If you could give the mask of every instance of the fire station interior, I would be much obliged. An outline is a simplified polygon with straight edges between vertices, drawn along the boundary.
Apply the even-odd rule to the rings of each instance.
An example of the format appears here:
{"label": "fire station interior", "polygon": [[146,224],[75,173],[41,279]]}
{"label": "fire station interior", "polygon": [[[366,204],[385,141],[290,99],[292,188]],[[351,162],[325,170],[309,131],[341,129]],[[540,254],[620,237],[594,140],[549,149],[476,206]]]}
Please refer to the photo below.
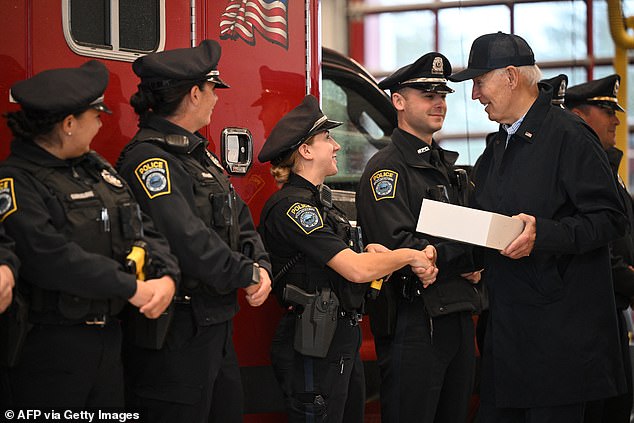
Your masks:
{"label": "fire station interior", "polygon": [[[628,23],[633,23],[634,1],[492,1],[484,0],[462,1],[378,0],[353,1],[327,0],[322,2],[322,31],[323,45],[356,59],[377,81],[429,51],[439,51],[449,59],[455,72],[467,66],[469,45],[479,35],[500,30],[522,35],[532,47],[545,79],[563,73],[568,76],[568,87],[617,72],[621,77],[620,102],[628,111],[634,103],[634,85],[627,83],[634,73],[633,60],[628,50],[634,46],[634,39],[627,31]],[[434,136],[443,148],[459,152],[458,165],[472,166],[485,148],[485,135],[497,129],[497,123],[488,120],[479,102],[471,100],[471,83],[450,84],[456,92],[447,96],[448,114],[441,131]],[[375,153],[383,141],[379,135],[380,122],[372,122],[372,129],[362,129],[369,142],[361,142],[358,130],[347,125],[333,131],[337,139],[344,140],[338,175],[329,182],[344,187],[360,176],[365,161]],[[620,174],[632,189],[634,181],[628,170],[632,163],[632,121],[628,117],[617,129],[617,146],[624,151],[629,160],[622,160]],[[336,118],[346,106],[342,93],[345,89],[326,76],[324,83],[324,109]]]}

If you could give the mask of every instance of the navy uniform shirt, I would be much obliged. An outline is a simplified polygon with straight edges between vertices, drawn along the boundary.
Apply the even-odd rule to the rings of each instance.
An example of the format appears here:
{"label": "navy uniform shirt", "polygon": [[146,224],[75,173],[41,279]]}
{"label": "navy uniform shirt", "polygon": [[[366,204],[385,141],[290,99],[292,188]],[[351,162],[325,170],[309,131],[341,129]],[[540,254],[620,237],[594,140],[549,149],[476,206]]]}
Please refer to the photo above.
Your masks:
{"label": "navy uniform shirt", "polygon": [[[303,199],[292,197],[287,197],[274,205],[261,223],[264,229],[264,238],[272,256],[289,259],[301,252],[318,264],[325,267],[327,262],[340,252],[349,247],[341,237],[335,234],[334,230],[324,219],[320,210],[322,206],[318,204],[315,198]],[[303,188],[318,197],[318,192],[316,187],[301,176],[291,173],[289,180],[282,188],[282,193],[291,186]],[[265,210],[269,208],[265,206]]]}
{"label": "navy uniform shirt", "polygon": [[[189,141],[188,152],[174,152],[160,144],[144,141],[127,148],[119,159],[118,166],[121,174],[129,183],[142,209],[152,218],[157,228],[168,240],[172,250],[178,258],[181,269],[184,287],[188,280],[195,280],[207,286],[219,295],[192,295],[192,301],[198,324],[205,325],[223,322],[232,318],[238,309],[235,289],[249,286],[252,282],[254,260],[270,272],[268,256],[255,229],[249,209],[238,196],[236,204],[241,245],[251,244],[251,258],[237,251],[232,251],[230,247],[212,227],[211,222],[203,219],[203,214],[210,213],[211,205],[208,198],[204,200],[205,204],[198,204],[195,195],[202,185],[214,183],[215,179],[222,179],[223,184],[228,184],[228,180],[216,158],[207,150],[208,141],[198,134],[194,134],[156,115],[150,114],[141,121],[138,137],[142,138],[146,129],[166,135],[171,134],[186,136]],[[202,169],[195,178],[186,170],[185,161],[196,161]],[[145,176],[146,169],[150,168],[151,176]],[[155,173],[152,169],[161,169]]]}
{"label": "navy uniform shirt", "polygon": [[[16,252],[21,262],[19,280],[50,291],[59,291],[87,299],[107,299],[118,298],[126,300],[136,293],[136,276],[125,271],[123,263],[108,256],[90,252],[71,241],[66,233],[68,226],[64,209],[59,200],[45,184],[28,171],[14,167],[0,166],[0,180],[5,194],[13,195],[13,203],[2,211],[3,223],[7,233],[15,242]],[[14,140],[11,145],[11,156],[28,161],[40,167],[52,169],[71,179],[82,178],[87,181],[86,193],[96,184],[106,184],[115,194],[127,190],[126,186],[114,187],[104,179],[96,179],[90,175],[96,175],[94,162],[88,159],[88,154],[69,160],[60,160],[35,144],[22,140]],[[164,265],[165,273],[177,279],[179,274],[175,258],[170,253],[166,241],[154,231],[147,217],[143,216],[145,240],[153,251],[153,257]],[[94,216],[94,230],[99,232],[101,225]],[[119,222],[110,222],[113,226]]]}

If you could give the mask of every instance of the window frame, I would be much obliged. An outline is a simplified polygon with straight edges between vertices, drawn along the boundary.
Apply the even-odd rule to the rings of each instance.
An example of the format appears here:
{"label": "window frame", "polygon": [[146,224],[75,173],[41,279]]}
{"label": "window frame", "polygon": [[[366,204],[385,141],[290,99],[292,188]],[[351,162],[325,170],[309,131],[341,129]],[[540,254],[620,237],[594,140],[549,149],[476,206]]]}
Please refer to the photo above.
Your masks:
{"label": "window frame", "polygon": [[63,33],[67,44],[72,51],[79,55],[104,59],[132,62],[139,57],[149,53],[164,50],[166,37],[165,24],[166,17],[165,6],[165,0],[158,0],[159,9],[158,18],[158,45],[156,49],[151,51],[140,51],[122,50],[120,47],[119,4],[121,0],[109,0],[110,4],[110,33],[112,48],[107,48],[100,46],[89,46],[78,44],[73,38],[71,32],[71,15],[70,6],[71,0],[62,0],[62,17]]}

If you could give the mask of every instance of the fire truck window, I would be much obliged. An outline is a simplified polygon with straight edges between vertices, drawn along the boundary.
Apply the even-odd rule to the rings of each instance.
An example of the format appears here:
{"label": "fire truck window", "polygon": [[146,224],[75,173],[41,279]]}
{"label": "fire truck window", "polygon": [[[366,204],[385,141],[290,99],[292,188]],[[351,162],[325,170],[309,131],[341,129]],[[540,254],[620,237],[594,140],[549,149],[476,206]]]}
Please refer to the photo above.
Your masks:
{"label": "fire truck window", "polygon": [[165,12],[165,0],[62,0],[63,29],[65,38],[69,46],[75,53],[86,56],[128,61],[134,61],[139,55],[159,50],[164,43],[164,20],[162,16]]}
{"label": "fire truck window", "polygon": [[157,0],[135,0],[134,2],[122,1],[119,4],[120,27],[120,47],[123,49],[148,52],[157,49],[159,37],[158,30],[158,25],[159,13]]}
{"label": "fire truck window", "polygon": [[71,0],[70,6],[71,16],[71,31],[73,40],[80,44],[89,45],[106,46],[110,46],[110,15],[109,0]]}
{"label": "fire truck window", "polygon": [[325,79],[322,86],[323,90],[323,111],[331,119],[343,122],[343,125],[333,129],[331,133],[337,142],[341,145],[341,149],[338,153],[338,174],[328,178],[326,181],[332,189],[356,191],[360,177],[368,160],[382,147],[389,143],[389,136],[382,128],[391,127],[385,117],[365,98],[358,91],[329,79]]}

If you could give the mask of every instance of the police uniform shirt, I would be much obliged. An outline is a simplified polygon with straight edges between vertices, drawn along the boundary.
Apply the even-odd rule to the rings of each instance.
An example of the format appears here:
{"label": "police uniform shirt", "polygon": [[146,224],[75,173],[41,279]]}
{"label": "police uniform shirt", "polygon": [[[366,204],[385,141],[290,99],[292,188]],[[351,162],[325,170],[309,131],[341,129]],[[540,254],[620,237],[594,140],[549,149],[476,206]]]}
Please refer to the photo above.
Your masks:
{"label": "police uniform shirt", "polygon": [[[430,145],[397,127],[392,134],[392,143],[375,154],[369,161],[361,178],[357,202],[358,219],[362,228],[365,243],[378,242],[391,249],[402,248],[424,249],[428,244],[438,242],[435,238],[416,232],[416,227],[423,198],[429,198],[431,189],[439,185],[445,186],[451,203],[457,203],[457,192],[452,186],[449,175],[458,156],[456,152],[444,150],[434,141]],[[473,270],[473,263],[461,244],[448,242],[436,246],[438,251],[439,277],[450,269],[455,273],[465,269]],[[403,272],[412,273],[404,267]],[[444,267],[439,265],[444,262]]]}
{"label": "police uniform shirt", "polygon": [[[211,207],[210,203],[198,205],[194,196],[197,184],[213,183],[216,178],[222,178],[228,185],[228,180],[218,161],[207,149],[208,141],[198,134],[194,134],[150,112],[140,123],[140,137],[148,129],[161,134],[172,134],[186,136],[189,142],[188,153],[177,153],[169,150],[163,145],[147,141],[137,142],[125,149],[117,165],[121,174],[129,183],[143,210],[150,215],[156,226],[167,238],[174,253],[178,258],[181,267],[183,279],[194,279],[213,288],[217,292],[232,293],[233,300],[226,300],[235,304],[235,289],[248,286],[252,281],[254,260],[270,272],[268,256],[256,231],[248,208],[238,195],[236,204],[240,234],[240,243],[250,242],[254,248],[252,259],[232,250],[211,226],[211,222],[203,221],[197,207]],[[199,179],[194,181],[184,165],[184,160],[195,160],[207,169],[195,176]],[[209,324],[215,319],[228,320],[237,310],[237,306],[228,305],[234,310],[228,316],[207,316]]]}
{"label": "police uniform shirt", "polygon": [[[77,244],[69,241],[63,230],[67,225],[66,216],[60,201],[45,185],[29,172],[5,165],[0,167],[0,215],[8,235],[15,241],[17,254],[21,259],[20,279],[47,290],[64,292],[84,298],[97,299],[119,298],[129,299],[136,292],[136,277],[124,271],[122,264],[109,257],[88,252]],[[86,155],[70,160],[60,160],[38,146],[27,141],[19,140],[11,143],[11,156],[30,161],[44,168],[50,168],[71,178],[78,174],[86,175],[82,168],[91,166],[86,160]],[[88,184],[85,192],[91,191]],[[91,201],[86,193],[86,201]],[[103,180],[95,183],[108,183]],[[95,224],[95,230],[101,226]]]}
{"label": "police uniform shirt", "polygon": [[[336,235],[333,229],[323,217],[323,208],[315,198],[302,199],[291,196],[283,199],[274,205],[266,217],[262,216],[265,231],[264,236],[268,248],[273,256],[289,259],[300,252],[310,259],[325,267],[327,262],[340,252],[349,247],[341,237]],[[316,187],[301,176],[291,173],[288,182],[282,187],[282,194],[287,187],[297,187],[306,189],[318,197],[318,191]],[[269,208],[265,206],[265,210]]]}

